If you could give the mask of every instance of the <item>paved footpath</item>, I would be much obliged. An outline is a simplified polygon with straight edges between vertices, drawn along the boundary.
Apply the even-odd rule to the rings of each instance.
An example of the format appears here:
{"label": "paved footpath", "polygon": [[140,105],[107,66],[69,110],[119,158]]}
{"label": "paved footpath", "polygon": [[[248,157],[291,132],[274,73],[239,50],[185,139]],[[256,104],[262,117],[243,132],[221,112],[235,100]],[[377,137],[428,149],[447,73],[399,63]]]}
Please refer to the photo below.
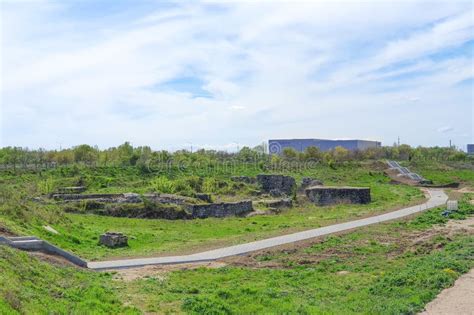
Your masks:
{"label": "paved footpath", "polygon": [[440,189],[428,189],[430,197],[426,203],[379,215],[353,221],[295,233],[252,242],[244,244],[221,248],[217,249],[189,255],[148,258],[125,259],[108,261],[92,262],[88,262],[88,268],[93,269],[112,269],[138,267],[147,265],[174,264],[210,261],[221,259],[226,257],[245,254],[251,252],[300,241],[361,227],[405,217],[446,203],[448,196]]}

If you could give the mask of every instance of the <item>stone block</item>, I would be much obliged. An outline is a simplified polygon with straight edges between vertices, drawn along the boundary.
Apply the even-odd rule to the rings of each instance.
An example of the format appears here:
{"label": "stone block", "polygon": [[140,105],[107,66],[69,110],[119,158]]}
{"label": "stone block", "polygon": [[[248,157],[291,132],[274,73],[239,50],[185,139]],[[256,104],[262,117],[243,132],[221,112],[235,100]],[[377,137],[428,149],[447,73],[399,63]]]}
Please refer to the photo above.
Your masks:
{"label": "stone block", "polygon": [[371,202],[370,188],[362,187],[328,187],[314,186],[306,189],[305,191],[308,198],[314,203],[318,205],[328,205],[341,203],[360,204],[366,204]]}
{"label": "stone block", "polygon": [[109,232],[102,234],[100,237],[99,243],[108,247],[112,248],[128,246],[128,237],[121,233],[115,232]]}
{"label": "stone block", "polygon": [[253,211],[252,203],[249,199],[245,201],[206,204],[188,205],[187,209],[190,214],[192,218],[222,217],[233,216],[238,216]]}
{"label": "stone block", "polygon": [[202,193],[196,193],[195,196],[195,198],[205,202],[210,203],[212,202],[212,199],[210,194]]}
{"label": "stone block", "polygon": [[257,181],[261,187],[262,191],[266,193],[270,193],[270,191],[279,191],[288,196],[292,195],[295,190],[296,186],[296,182],[294,178],[290,176],[279,175],[275,175],[259,174],[257,177]]}

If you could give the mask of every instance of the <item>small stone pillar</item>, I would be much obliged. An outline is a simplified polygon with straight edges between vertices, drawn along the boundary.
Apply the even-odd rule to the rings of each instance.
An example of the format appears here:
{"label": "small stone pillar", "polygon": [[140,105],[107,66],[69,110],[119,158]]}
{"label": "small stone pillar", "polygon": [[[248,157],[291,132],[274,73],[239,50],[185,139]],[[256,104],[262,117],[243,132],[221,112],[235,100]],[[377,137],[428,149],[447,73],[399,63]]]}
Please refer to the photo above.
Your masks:
{"label": "small stone pillar", "polygon": [[107,232],[103,234],[100,237],[99,243],[106,246],[111,248],[122,247],[128,246],[128,237],[123,234],[124,233],[114,232]]}

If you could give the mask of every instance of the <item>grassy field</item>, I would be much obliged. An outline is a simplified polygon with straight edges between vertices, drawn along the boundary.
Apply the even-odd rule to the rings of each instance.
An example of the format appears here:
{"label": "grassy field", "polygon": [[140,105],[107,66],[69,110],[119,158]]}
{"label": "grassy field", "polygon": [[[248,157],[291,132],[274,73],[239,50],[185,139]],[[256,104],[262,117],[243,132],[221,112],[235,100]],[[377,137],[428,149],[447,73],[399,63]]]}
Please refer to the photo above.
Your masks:
{"label": "grassy field", "polygon": [[[342,205],[327,207],[318,207],[308,203],[297,203],[295,207],[276,215],[257,216],[249,218],[230,217],[223,219],[212,218],[201,220],[159,220],[120,218],[93,215],[73,214],[65,214],[59,206],[53,203],[41,203],[30,201],[31,197],[38,196],[46,181],[54,187],[74,184],[79,178],[74,170],[55,170],[40,175],[28,173],[18,176],[3,176],[4,188],[4,197],[9,203],[1,208],[0,217],[9,229],[20,234],[33,234],[88,259],[95,260],[115,257],[144,256],[195,251],[225,245],[245,242],[285,233],[322,226],[363,216],[371,215],[421,201],[424,197],[418,189],[402,185],[393,185],[389,183],[390,179],[372,165],[359,164],[342,166],[336,169],[322,166],[309,170],[287,172],[298,179],[304,176],[311,176],[322,180],[329,185],[371,186],[373,203],[366,205]],[[121,191],[145,192],[151,189],[154,178],[161,175],[140,176],[137,169],[106,169],[85,169],[81,175],[90,192]],[[121,231],[130,237],[129,247],[112,250],[98,245],[98,236],[107,231]],[[252,189],[236,190],[224,197],[241,199],[253,197],[245,194]],[[176,180],[190,177],[189,173],[179,174],[170,173],[170,178]],[[213,177],[224,181],[236,174],[232,173],[217,174]],[[46,223],[58,231],[58,235],[52,234],[43,228]],[[236,171],[250,174],[258,172],[253,169],[241,170]],[[107,181],[107,187],[100,187],[105,177],[114,179]]]}
{"label": "grassy field", "polygon": [[[129,281],[121,280],[121,273],[97,273],[43,262],[22,252],[0,246],[0,314],[87,313],[93,309],[95,314],[178,313],[211,314],[284,314],[382,313],[387,314],[416,313],[442,289],[451,285],[459,276],[474,266],[474,238],[472,232],[442,228],[447,221],[441,214],[442,209],[434,209],[409,220],[377,225],[281,250],[271,250],[226,260],[227,266],[215,269],[202,268],[153,274]],[[390,179],[383,175],[380,165],[364,163],[285,172],[300,180],[304,175],[318,178],[330,185],[371,186],[373,201],[370,205],[344,205],[325,207],[302,204],[276,215],[235,218],[178,221],[117,218],[92,215],[68,214],[58,204],[31,199],[60,186],[72,185],[81,180],[87,185],[89,192],[146,192],[153,189],[155,179],[164,174],[142,174],[136,168],[60,169],[43,172],[0,172],[0,233],[34,234],[90,259],[185,252],[227,244],[232,244],[370,215],[415,202],[420,202],[423,196],[417,188],[390,184]],[[472,185],[472,174],[462,167],[435,165],[417,169],[425,176],[439,183],[462,180],[463,185]],[[122,231],[130,236],[130,247],[112,250],[98,245],[98,235],[108,230]],[[473,205],[469,201],[474,199],[474,194],[465,194],[461,203],[461,211],[451,217],[461,220],[474,213]],[[255,175],[259,170],[246,169],[214,174],[202,173],[210,178],[225,181],[232,175]],[[251,186],[236,191],[228,187],[219,192],[230,198],[251,198]],[[181,181],[193,174],[170,172],[168,180]],[[50,225],[59,231],[59,235],[49,234],[42,225]],[[441,167],[449,167],[449,172],[444,172]]]}
{"label": "grassy field", "polygon": [[74,267],[61,267],[52,265],[29,256],[27,253],[12,249],[5,246],[0,246],[0,314],[104,314],[141,314],[138,310],[132,307],[123,306],[118,297],[118,293],[115,289],[115,285],[109,273],[97,273],[86,271],[81,271]]}
{"label": "grassy field", "polygon": [[452,162],[447,162],[443,163],[431,161],[420,163],[422,162],[406,164],[414,171],[417,172],[426,178],[432,180],[434,184],[440,185],[455,182],[461,183],[462,185],[474,187],[474,165],[468,162],[464,163],[460,162],[456,163]]}
{"label": "grassy field", "polygon": [[[441,216],[441,208],[423,214],[410,221],[390,223],[373,226],[340,236],[330,236],[315,244],[281,251],[268,251],[247,257],[229,261],[229,265],[215,269],[202,268],[150,275],[130,282],[122,282],[123,296],[146,312],[208,314],[253,314],[257,313],[274,314],[412,314],[418,312],[444,288],[451,286],[458,277],[474,266],[474,238],[473,229],[469,234],[464,230],[454,231],[441,228],[448,221]],[[465,197],[460,212],[455,217],[462,220],[468,214],[474,214],[474,208]]]}

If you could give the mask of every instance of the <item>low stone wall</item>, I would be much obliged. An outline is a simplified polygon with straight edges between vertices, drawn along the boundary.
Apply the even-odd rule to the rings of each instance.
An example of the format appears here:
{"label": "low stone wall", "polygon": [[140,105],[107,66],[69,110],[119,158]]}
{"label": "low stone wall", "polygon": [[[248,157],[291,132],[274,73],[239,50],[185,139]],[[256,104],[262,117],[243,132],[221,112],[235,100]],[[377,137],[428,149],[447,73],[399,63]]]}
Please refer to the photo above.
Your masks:
{"label": "low stone wall", "polygon": [[371,202],[370,188],[362,187],[321,187],[318,186],[314,187],[310,187],[305,190],[307,197],[314,203],[318,205],[326,205],[342,203],[361,204],[366,204]]}
{"label": "low stone wall", "polygon": [[238,216],[253,211],[252,203],[249,199],[245,201],[224,203],[203,204],[195,205],[188,205],[187,210],[190,214],[192,218],[222,217],[233,216]]}
{"label": "low stone wall", "polygon": [[291,208],[293,205],[292,199],[288,198],[284,198],[282,199],[262,200],[257,202],[258,205],[262,205],[266,207],[279,209],[280,208]]}
{"label": "low stone wall", "polygon": [[106,203],[139,203],[143,202],[143,198],[152,201],[165,204],[170,204],[183,205],[188,203],[192,203],[197,202],[195,198],[188,197],[171,194],[162,194],[154,193],[144,194],[143,197],[139,194],[133,193],[122,193],[118,194],[53,194],[52,197],[53,199],[68,202],[75,202],[83,200],[99,202]]}
{"label": "low stone wall", "polygon": [[115,199],[121,197],[123,197],[123,194],[54,194],[53,193],[52,198],[56,200],[66,200],[64,201],[71,200],[78,200],[97,199]]}
{"label": "low stone wall", "polygon": [[248,184],[255,184],[257,181],[255,177],[245,176],[233,176],[232,175],[231,180],[235,182],[240,182]]}
{"label": "low stone wall", "polygon": [[[152,219],[171,219],[169,220],[217,217],[238,216],[253,211],[252,205],[252,201],[247,201],[223,203],[201,203],[205,200],[171,194],[158,194],[154,193],[141,195],[132,193],[125,193],[123,194],[55,194],[52,198],[66,202],[69,206],[65,210],[69,212],[79,212],[83,211],[101,215],[120,217],[147,218]],[[85,201],[86,205],[81,207],[73,206],[79,204],[79,201]],[[210,195],[200,197],[210,202]],[[145,203],[143,199],[147,199]]]}
{"label": "low stone wall", "polygon": [[288,196],[292,195],[295,190],[296,186],[296,182],[294,178],[290,176],[279,175],[275,175],[259,174],[257,177],[257,181],[261,187],[263,192],[268,193],[278,191]]}

